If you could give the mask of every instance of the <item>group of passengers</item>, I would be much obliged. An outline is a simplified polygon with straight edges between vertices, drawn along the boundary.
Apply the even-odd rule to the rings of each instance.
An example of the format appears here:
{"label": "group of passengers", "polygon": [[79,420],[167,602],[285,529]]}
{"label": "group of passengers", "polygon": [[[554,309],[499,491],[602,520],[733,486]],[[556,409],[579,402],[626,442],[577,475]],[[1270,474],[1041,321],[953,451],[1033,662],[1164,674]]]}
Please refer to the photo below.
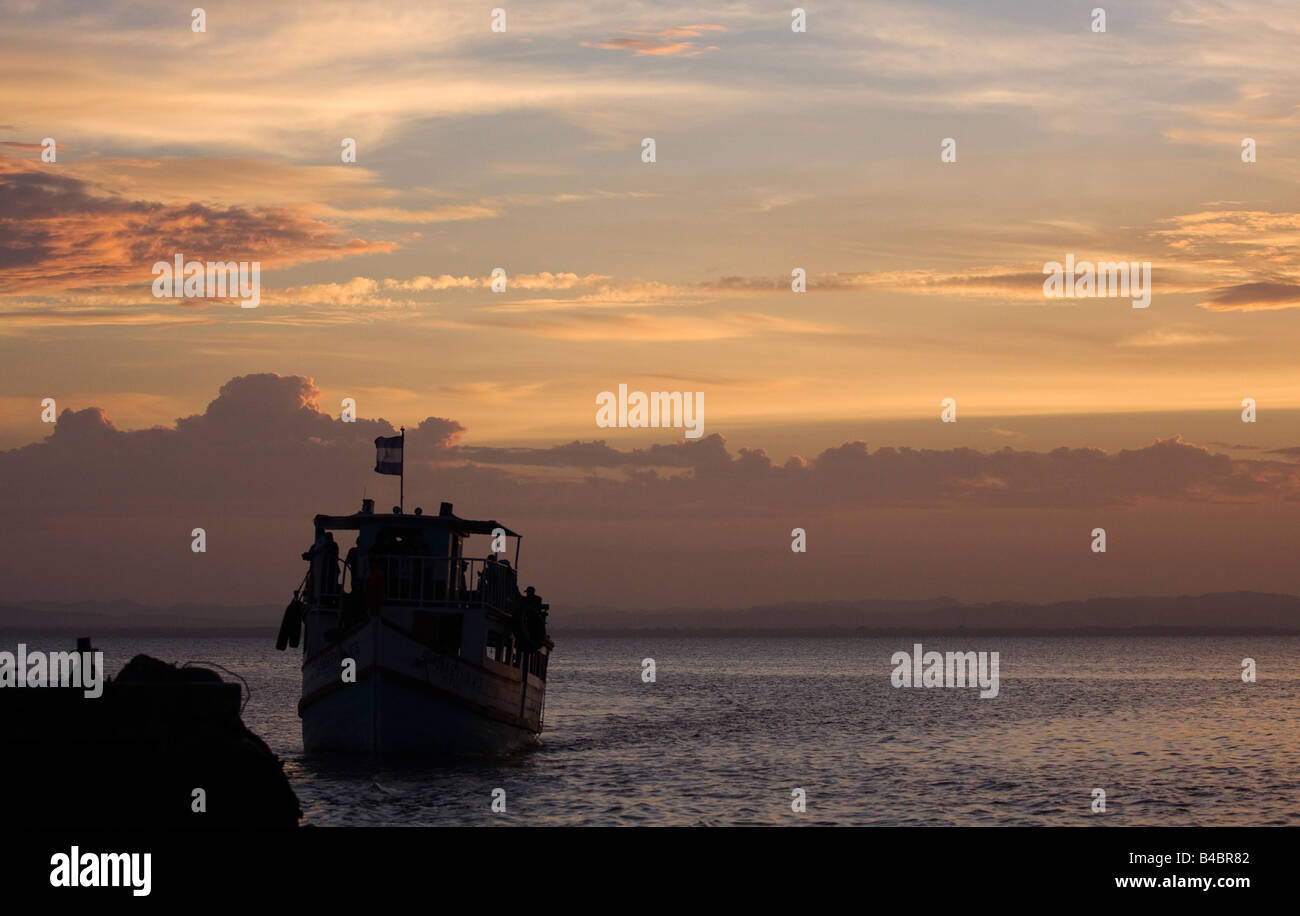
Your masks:
{"label": "group of passengers", "polygon": [[[452,558],[442,561],[429,561],[427,544],[418,532],[397,534],[385,528],[369,551],[369,569],[365,579],[365,607],[374,609],[393,595],[440,600],[449,599],[448,573],[454,564],[459,567],[455,594],[474,598],[508,611],[533,608],[544,615],[547,609],[531,585],[522,596],[517,589],[517,576],[509,561],[492,554],[486,556],[473,593],[467,587],[468,560]],[[351,546],[340,570],[339,547],[332,532],[325,531],[301,558],[312,564],[307,581],[307,598],[310,603],[318,597],[322,603],[338,603],[341,597],[345,606],[355,606],[358,598],[358,548]],[[382,563],[383,558],[410,558],[410,562]],[[351,586],[350,591],[343,592],[340,574]],[[387,582],[386,565],[395,581]]]}

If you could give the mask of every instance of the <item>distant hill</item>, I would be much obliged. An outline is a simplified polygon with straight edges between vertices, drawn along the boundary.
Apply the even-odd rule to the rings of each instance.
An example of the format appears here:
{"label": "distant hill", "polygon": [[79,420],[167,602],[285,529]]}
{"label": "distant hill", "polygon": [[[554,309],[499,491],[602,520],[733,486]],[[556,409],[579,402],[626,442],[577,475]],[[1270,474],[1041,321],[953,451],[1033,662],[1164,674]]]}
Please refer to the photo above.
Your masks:
{"label": "distant hill", "polygon": [[[737,609],[679,608],[624,611],[602,607],[553,607],[550,615],[551,629],[558,635],[587,633],[670,632],[711,633],[863,633],[903,634],[976,630],[1006,633],[1214,633],[1251,632],[1300,633],[1300,596],[1251,592],[1232,592],[1187,596],[1097,598],[1042,604],[1007,602],[968,604],[946,597],[922,600],[863,599],[858,601],[788,602]],[[163,608],[121,600],[93,602],[27,602],[19,606],[0,606],[0,630],[74,630],[89,635],[108,630],[190,631],[219,630],[275,631],[284,608],[272,605],[232,607],[178,604]]]}
{"label": "distant hill", "polygon": [[86,630],[88,635],[101,631],[119,629],[171,631],[176,630],[277,629],[284,609],[270,605],[233,607],[199,605],[187,603],[163,607],[156,607],[125,600],[76,602],[25,601],[21,606],[0,606],[0,629],[33,630]]}
{"label": "distant hill", "polygon": [[1011,602],[967,604],[948,598],[913,601],[868,600],[852,601],[782,603],[735,610],[700,608],[626,612],[600,608],[560,609],[550,615],[556,633],[633,631],[802,632],[845,632],[920,633],[966,629],[1005,632],[1188,632],[1220,633],[1238,631],[1300,633],[1300,596],[1250,592],[1232,592],[1190,596],[1096,598],[1039,605]]}

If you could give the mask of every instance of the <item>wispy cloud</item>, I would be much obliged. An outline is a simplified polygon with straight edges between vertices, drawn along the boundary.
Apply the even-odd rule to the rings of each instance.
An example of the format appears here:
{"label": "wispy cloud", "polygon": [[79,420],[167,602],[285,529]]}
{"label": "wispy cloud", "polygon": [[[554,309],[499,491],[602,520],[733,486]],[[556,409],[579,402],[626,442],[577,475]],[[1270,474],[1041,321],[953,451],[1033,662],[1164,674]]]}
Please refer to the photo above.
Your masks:
{"label": "wispy cloud", "polygon": [[492,323],[544,338],[574,341],[707,341],[760,336],[797,334],[826,335],[839,333],[839,328],[829,324],[751,312],[726,312],[711,316],[630,312],[614,314],[594,312],[537,319],[498,321]]}
{"label": "wispy cloud", "polygon": [[1159,348],[1192,347],[1222,343],[1234,339],[1226,335],[1217,332],[1178,327],[1169,327],[1149,330],[1123,338],[1120,342],[1121,346],[1141,348]]}
{"label": "wispy cloud", "polygon": [[611,50],[630,51],[638,55],[652,55],[656,56],[681,55],[691,56],[718,49],[717,45],[699,46],[692,39],[698,38],[707,33],[726,32],[725,26],[717,25],[693,25],[667,28],[656,31],[646,30],[634,30],[624,33],[638,37],[628,38],[618,37],[599,42],[582,41],[583,47]]}

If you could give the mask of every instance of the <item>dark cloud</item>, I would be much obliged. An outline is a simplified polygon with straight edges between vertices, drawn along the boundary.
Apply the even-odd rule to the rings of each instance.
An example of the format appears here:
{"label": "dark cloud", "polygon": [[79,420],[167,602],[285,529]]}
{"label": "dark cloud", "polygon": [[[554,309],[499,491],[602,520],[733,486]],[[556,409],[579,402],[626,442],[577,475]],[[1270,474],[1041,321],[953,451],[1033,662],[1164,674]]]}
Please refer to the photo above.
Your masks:
{"label": "dark cloud", "polygon": [[[1112,454],[1093,449],[1058,449],[1048,452],[875,448],[855,441],[776,465],[762,449],[729,451],[721,435],[621,451],[605,441],[564,443],[550,448],[494,448],[460,444],[466,429],[452,418],[429,417],[407,430],[407,508],[452,500],[461,515],[498,518],[523,529],[550,533],[540,544],[550,574],[575,596],[594,587],[584,553],[564,552],[561,531],[591,539],[586,550],[614,551],[629,567],[607,573],[603,588],[617,590],[626,575],[651,576],[655,556],[671,563],[683,585],[696,574],[701,549],[761,539],[769,552],[793,526],[847,515],[879,528],[884,514],[941,509],[944,515],[918,515],[936,540],[958,512],[975,546],[991,513],[1011,509],[1042,522],[1057,512],[1105,514],[1116,508],[1171,507],[1293,504],[1300,490],[1300,465],[1282,460],[1236,460],[1175,438]],[[314,513],[351,513],[368,494],[384,512],[397,499],[396,479],[373,474],[373,438],[398,431],[384,418],[346,422],[325,412],[312,379],[266,373],[232,378],[203,412],[161,428],[121,431],[100,408],[66,409],[46,440],[0,454],[0,550],[10,563],[15,591],[30,596],[63,589],[151,601],[201,600],[205,594],[275,596],[301,571],[296,563]],[[190,531],[197,526],[209,532],[208,554],[190,553]],[[733,561],[761,576],[766,553],[758,551]],[[657,546],[646,555],[625,546],[653,533]],[[833,553],[822,552],[815,561],[831,576]],[[689,545],[681,525],[699,528]],[[851,551],[851,538],[835,549]]]}
{"label": "dark cloud", "polygon": [[1280,309],[1300,307],[1300,285],[1282,282],[1255,282],[1226,287],[1215,291],[1208,300],[1199,303],[1199,307],[1214,311],[1247,311]]}
{"label": "dark cloud", "polygon": [[548,448],[495,448],[466,446],[455,449],[447,457],[458,457],[485,464],[580,468],[689,468],[704,470],[730,465],[732,461],[726,450],[725,439],[718,433],[696,440],[686,440],[671,444],[656,444],[646,448],[623,451],[611,447],[603,440],[584,442],[578,440]]}
{"label": "dark cloud", "polygon": [[[98,516],[147,510],[204,511],[216,506],[257,515],[281,515],[341,491],[351,494],[374,462],[373,438],[397,434],[393,425],[380,418],[345,422],[322,411],[318,390],[309,378],[264,373],[239,377],[227,382],[203,413],[177,420],[174,428],[120,431],[100,408],[64,409],[51,435],[42,442],[0,454],[0,467],[11,476],[10,504],[42,507],[54,513],[90,510]],[[432,460],[463,429],[453,421],[432,417],[410,430],[413,461]],[[26,487],[13,486],[19,479],[29,481]]]}
{"label": "dark cloud", "polygon": [[0,158],[0,285],[6,293],[132,284],[146,287],[153,281],[152,266],[156,261],[171,261],[178,252],[193,261],[257,260],[266,268],[394,249],[394,244],[345,238],[337,227],[312,218],[299,208],[217,208],[198,203],[172,204],[134,200],[101,193],[88,183],[49,169],[37,169],[11,159]]}
{"label": "dark cloud", "polygon": [[[446,455],[496,465],[624,469],[648,469],[650,473],[627,480],[630,488],[655,491],[655,504],[663,511],[702,500],[733,513],[810,507],[961,504],[1042,508],[1133,504],[1143,500],[1230,501],[1275,498],[1294,499],[1300,492],[1300,475],[1276,462],[1237,461],[1175,438],[1157,441],[1147,448],[1110,454],[1096,449],[1059,449],[1044,453],[1004,449],[989,453],[968,449],[936,450],[884,447],[873,451],[861,440],[828,449],[810,461],[797,457],[777,467],[762,449],[743,449],[733,458],[720,434],[697,440],[620,452],[603,442],[574,442],[547,449],[458,448]],[[690,469],[690,475],[658,474],[655,470]]]}
{"label": "dark cloud", "polygon": [[[547,448],[500,448],[458,444],[466,429],[453,419],[430,417],[407,431],[409,476],[423,485],[438,480],[485,503],[503,478],[512,482],[511,499],[539,512],[586,513],[593,490],[621,492],[621,511],[599,498],[603,510],[633,517],[674,511],[687,504],[739,515],[803,507],[965,504],[1018,507],[1069,507],[1132,504],[1145,500],[1228,501],[1294,499],[1300,490],[1300,471],[1285,461],[1236,460],[1175,438],[1112,454],[1094,449],[1057,449],[1049,452],[875,448],[859,440],[830,448],[810,460],[796,458],[776,466],[761,448],[731,454],[722,435],[620,451],[605,441],[576,441]],[[323,411],[312,379],[266,373],[232,378],[201,414],[178,419],[174,427],[122,432],[100,408],[65,409],[51,435],[42,442],[0,454],[0,467],[12,490],[10,504],[34,504],[56,512],[87,505],[109,514],[165,493],[167,500],[237,506],[255,504],[272,513],[356,490],[370,472],[373,438],[397,434],[394,425],[383,419],[342,420]],[[580,484],[573,481],[601,469],[609,472]],[[1292,458],[1300,449],[1278,449],[1272,453]]]}

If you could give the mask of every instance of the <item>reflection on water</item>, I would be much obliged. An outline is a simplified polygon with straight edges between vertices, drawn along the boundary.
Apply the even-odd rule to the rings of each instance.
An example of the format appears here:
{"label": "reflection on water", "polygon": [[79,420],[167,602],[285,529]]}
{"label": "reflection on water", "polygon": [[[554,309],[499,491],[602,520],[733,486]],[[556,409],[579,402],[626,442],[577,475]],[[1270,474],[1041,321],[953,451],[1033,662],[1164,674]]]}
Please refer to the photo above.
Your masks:
{"label": "reflection on water", "polygon": [[[489,763],[303,756],[297,711],[298,654],[274,652],[271,637],[127,638],[119,635],[95,639],[113,673],[136,651],[173,661],[211,660],[243,675],[253,692],[244,719],[281,755],[310,824],[929,824],[1300,825],[1300,737],[1293,719],[1300,693],[1300,639],[1288,637],[925,637],[925,650],[1001,652],[1001,689],[998,698],[981,700],[976,689],[896,689],[890,686],[891,654],[912,649],[913,640],[892,638],[560,638],[550,674],[543,745],[509,760]],[[62,649],[71,639],[5,632],[0,644]],[[1259,683],[1242,684],[1239,665],[1246,656],[1258,660]],[[1091,815],[1092,788],[1106,789],[1108,814]],[[790,812],[791,788],[807,792],[807,815]],[[491,813],[492,789],[507,790],[507,814]],[[641,683],[641,659],[655,658],[657,683]]]}

